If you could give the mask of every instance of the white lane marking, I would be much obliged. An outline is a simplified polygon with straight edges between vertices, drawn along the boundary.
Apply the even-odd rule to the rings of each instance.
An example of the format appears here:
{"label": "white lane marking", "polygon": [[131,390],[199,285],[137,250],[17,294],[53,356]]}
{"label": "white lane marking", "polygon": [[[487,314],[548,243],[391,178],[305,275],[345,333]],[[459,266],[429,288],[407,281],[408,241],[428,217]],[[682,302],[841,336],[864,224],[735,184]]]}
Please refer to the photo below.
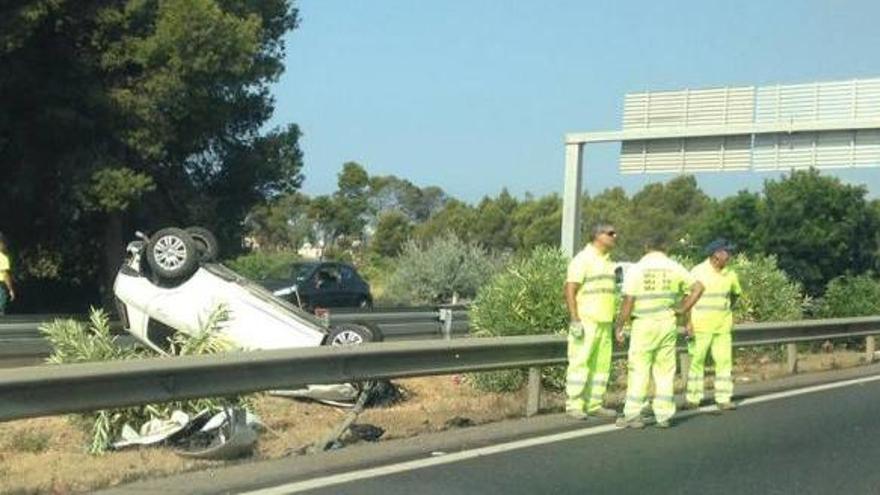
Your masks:
{"label": "white lane marking", "polygon": [[[290,494],[342,484],[364,479],[389,475],[402,472],[457,462],[495,454],[615,431],[624,431],[611,424],[607,424],[556,434],[510,442],[433,457],[327,476],[242,493],[242,495],[275,495]],[[801,395],[866,383],[880,380],[880,375],[877,375],[764,395],[738,401],[739,406],[746,406]],[[716,406],[705,406],[697,410],[676,414],[677,417],[686,417],[715,410]]]}

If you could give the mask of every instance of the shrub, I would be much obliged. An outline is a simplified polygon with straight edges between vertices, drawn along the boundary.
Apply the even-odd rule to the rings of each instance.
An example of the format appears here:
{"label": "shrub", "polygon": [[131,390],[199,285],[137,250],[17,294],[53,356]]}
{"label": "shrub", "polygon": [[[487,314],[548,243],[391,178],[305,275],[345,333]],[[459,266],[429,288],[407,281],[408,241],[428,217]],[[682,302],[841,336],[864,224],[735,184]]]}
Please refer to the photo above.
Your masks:
{"label": "shrub", "polygon": [[368,254],[364,262],[358,266],[358,271],[369,284],[372,297],[375,305],[385,305],[394,302],[388,300],[387,294],[388,281],[394,270],[394,260],[391,258],[382,257],[375,254]]}
{"label": "shrub", "polygon": [[396,260],[396,268],[387,281],[386,295],[389,300],[401,304],[433,304],[450,302],[460,297],[467,299],[474,297],[478,289],[488,281],[499,266],[499,260],[477,244],[464,242],[450,233],[426,243],[408,241],[404,246],[401,254]]}
{"label": "shrub", "polygon": [[[118,345],[116,336],[111,335],[108,316],[102,309],[91,309],[89,324],[74,320],[55,320],[39,328],[54,349],[47,361],[55,364],[123,360],[151,357],[155,354],[144,348]],[[139,425],[151,419],[168,418],[173,410],[180,410],[193,416],[204,411],[220,411],[227,407],[248,404],[245,399],[234,397],[219,399],[204,399],[148,405],[74,415],[75,422],[91,435],[89,453],[100,454],[109,449],[114,439],[118,438],[125,424]],[[200,334],[192,337],[177,332],[172,339],[170,348],[172,355],[212,354],[230,350],[233,346],[216,333],[221,323],[227,319],[228,314],[224,307],[219,307],[203,322]]]}
{"label": "shrub", "polygon": [[254,252],[240,256],[226,262],[227,266],[241,275],[253,280],[257,280],[269,278],[282,278],[290,275],[290,265],[300,259],[299,255],[292,251],[284,251],[270,252],[256,251]]}
{"label": "shrub", "polygon": [[[475,336],[505,336],[559,333],[566,329],[569,317],[564,300],[563,288],[568,261],[559,249],[542,246],[535,249],[526,257],[512,263],[480,290],[470,310],[470,322]],[[490,391],[507,391],[519,389],[525,381],[524,370],[502,370],[495,372],[469,374],[466,379],[478,389]],[[564,367],[544,368],[543,380],[549,388],[560,389],[564,387]]]}
{"label": "shrub", "polygon": [[732,267],[737,271],[743,291],[743,295],[734,308],[734,317],[737,322],[786,321],[800,319],[803,315],[803,306],[806,302],[800,284],[794,281],[779,267],[775,256],[738,254],[733,260]]}
{"label": "shrub", "polygon": [[868,316],[880,314],[880,281],[869,274],[854,276],[843,276],[835,278],[828,283],[823,297],[818,303],[818,316],[828,318],[835,317]]}

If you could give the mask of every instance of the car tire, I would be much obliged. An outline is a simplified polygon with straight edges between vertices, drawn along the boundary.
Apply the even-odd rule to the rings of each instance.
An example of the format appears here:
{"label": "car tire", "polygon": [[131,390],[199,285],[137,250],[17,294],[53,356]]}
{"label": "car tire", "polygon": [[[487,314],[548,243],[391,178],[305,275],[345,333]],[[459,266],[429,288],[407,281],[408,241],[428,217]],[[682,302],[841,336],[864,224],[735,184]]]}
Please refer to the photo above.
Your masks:
{"label": "car tire", "polygon": [[162,283],[178,282],[192,275],[198,269],[199,257],[195,242],[185,230],[177,228],[166,228],[158,231],[151,238],[146,250],[147,261],[151,270]]}
{"label": "car tire", "polygon": [[341,324],[331,328],[327,340],[327,345],[334,346],[338,346],[359,345],[365,343],[373,342],[378,340],[372,330],[366,326],[354,324]]}
{"label": "car tire", "polygon": [[219,244],[214,234],[209,230],[203,227],[197,226],[186,228],[186,231],[191,237],[195,243],[201,261],[211,262],[217,260],[219,253]]}

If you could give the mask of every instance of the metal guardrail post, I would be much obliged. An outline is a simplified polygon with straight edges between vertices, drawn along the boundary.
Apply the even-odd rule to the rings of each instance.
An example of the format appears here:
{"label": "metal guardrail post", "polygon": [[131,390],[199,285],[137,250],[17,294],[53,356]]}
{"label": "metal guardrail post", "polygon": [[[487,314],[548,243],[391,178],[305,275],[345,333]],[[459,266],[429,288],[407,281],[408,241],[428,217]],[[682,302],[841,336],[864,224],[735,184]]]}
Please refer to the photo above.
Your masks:
{"label": "metal guardrail post", "polygon": [[440,315],[440,319],[442,323],[442,331],[444,340],[451,340],[452,338],[453,310],[450,308],[441,308],[439,311]]}
{"label": "metal guardrail post", "polygon": [[874,360],[874,356],[876,349],[876,340],[875,336],[866,336],[866,362],[871,364]]}
{"label": "metal guardrail post", "polygon": [[793,374],[797,373],[797,363],[798,359],[797,350],[797,343],[790,343],[786,344],[787,358],[787,371],[789,374]]}
{"label": "metal guardrail post", "polygon": [[530,417],[535,415],[539,412],[540,406],[540,401],[542,389],[541,380],[541,368],[535,367],[531,367],[529,370],[527,392],[526,417]]}

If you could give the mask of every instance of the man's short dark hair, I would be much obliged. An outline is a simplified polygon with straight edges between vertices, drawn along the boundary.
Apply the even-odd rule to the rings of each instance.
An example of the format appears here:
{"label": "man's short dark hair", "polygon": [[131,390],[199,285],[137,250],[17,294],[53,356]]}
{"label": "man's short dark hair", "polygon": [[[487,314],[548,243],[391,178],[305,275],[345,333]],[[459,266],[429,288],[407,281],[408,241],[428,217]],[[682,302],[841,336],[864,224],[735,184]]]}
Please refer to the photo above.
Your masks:
{"label": "man's short dark hair", "polygon": [[650,233],[644,236],[643,240],[643,244],[646,250],[666,251],[668,248],[668,241],[665,236],[662,232],[653,232],[655,233]]}

